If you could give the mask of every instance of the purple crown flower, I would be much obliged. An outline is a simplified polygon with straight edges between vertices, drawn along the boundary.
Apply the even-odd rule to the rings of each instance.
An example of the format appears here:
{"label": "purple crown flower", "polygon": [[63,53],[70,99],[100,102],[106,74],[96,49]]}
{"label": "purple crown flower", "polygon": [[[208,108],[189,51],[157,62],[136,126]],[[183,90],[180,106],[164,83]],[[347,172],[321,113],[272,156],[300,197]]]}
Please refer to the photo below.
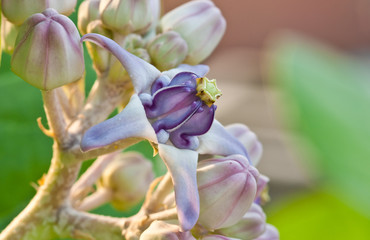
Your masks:
{"label": "purple crown flower", "polygon": [[98,34],[87,34],[81,39],[93,42],[108,50],[115,55],[125,68],[131,78],[135,91],[126,107],[117,115],[87,130],[81,142],[81,150],[86,151],[104,148],[112,149],[123,148],[145,139],[153,143],[171,174],[174,185],[176,202],[181,229],[185,231],[190,230],[196,222],[199,216],[199,197],[197,186],[196,173],[198,154],[208,154],[225,156],[236,154],[248,156],[245,147],[221,125],[218,121],[214,120],[214,114],[216,107],[213,103],[220,95],[214,80],[209,80],[204,76],[209,70],[208,66],[202,65],[191,66],[187,65],[181,65],[177,68],[162,72],[143,60],[129,53],[112,40]]}

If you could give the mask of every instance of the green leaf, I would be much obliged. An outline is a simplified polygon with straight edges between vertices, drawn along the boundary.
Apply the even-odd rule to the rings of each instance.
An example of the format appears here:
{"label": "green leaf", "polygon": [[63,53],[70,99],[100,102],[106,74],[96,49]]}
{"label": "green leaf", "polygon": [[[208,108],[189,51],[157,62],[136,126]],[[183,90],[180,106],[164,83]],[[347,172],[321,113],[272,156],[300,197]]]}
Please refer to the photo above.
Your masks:
{"label": "green leaf", "polygon": [[370,239],[370,220],[357,212],[337,198],[322,192],[316,192],[295,197],[281,206],[274,206],[280,210],[276,212],[271,209],[267,212],[268,222],[276,226],[279,230],[281,239],[288,240],[303,240],[324,239],[347,240],[349,239],[364,240]]}
{"label": "green leaf", "polygon": [[321,184],[327,184],[328,188],[363,214],[370,217],[370,193],[369,189],[370,179],[370,71],[368,63],[349,57],[321,44],[296,36],[286,36],[276,41],[270,49],[269,68],[269,75],[272,82],[278,84],[283,93],[282,106],[285,106],[286,122],[304,137],[309,140],[316,150],[318,158],[316,163],[321,171]]}

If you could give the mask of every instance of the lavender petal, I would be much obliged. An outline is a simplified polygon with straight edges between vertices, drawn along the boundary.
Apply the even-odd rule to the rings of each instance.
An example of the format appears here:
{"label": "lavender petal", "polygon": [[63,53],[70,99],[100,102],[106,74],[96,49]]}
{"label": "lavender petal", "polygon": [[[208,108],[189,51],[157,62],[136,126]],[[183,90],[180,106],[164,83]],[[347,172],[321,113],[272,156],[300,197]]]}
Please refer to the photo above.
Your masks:
{"label": "lavender petal", "polygon": [[235,154],[239,154],[245,156],[250,162],[248,154],[245,148],[240,141],[229,133],[224,127],[223,125],[216,120],[214,120],[212,126],[206,134],[199,136],[200,145],[197,151],[201,154],[208,154],[226,156]]}
{"label": "lavender petal", "polygon": [[171,79],[173,79],[178,73],[183,72],[190,72],[195,74],[199,76],[199,77],[203,77],[208,73],[209,69],[210,68],[206,65],[201,64],[192,66],[192,65],[185,64],[181,64],[176,68],[161,73],[167,76]]}
{"label": "lavender petal", "polygon": [[81,39],[81,41],[89,41],[94,43],[102,47],[112,53],[121,63],[129,74],[130,78],[131,78],[136,92],[139,93],[150,93],[150,89],[154,81],[161,75],[160,71],[150,64],[138,57],[130,53],[124,49],[114,41],[102,35],[93,33],[85,34]]}
{"label": "lavender petal", "polygon": [[198,146],[198,141],[195,136],[201,135],[207,132],[210,128],[214,119],[214,116],[216,107],[217,106],[213,105],[209,107],[203,103],[203,106],[186,122],[179,128],[174,131],[170,133],[170,140],[176,147],[181,148],[186,148],[195,150]]}
{"label": "lavender petal", "polygon": [[156,134],[155,133],[145,114],[145,111],[138,96],[136,94],[131,97],[130,101],[123,111],[112,118],[109,119],[92,127],[85,132],[81,142],[81,147],[82,151],[86,151],[98,148],[105,147],[109,145],[115,144],[119,141],[130,141],[130,138],[138,138],[147,139],[153,142],[157,142]]}
{"label": "lavender petal", "polygon": [[175,191],[175,197],[178,214],[178,218],[180,223],[180,227],[182,231],[189,231],[194,226],[198,219],[199,215],[199,196],[197,187],[196,172],[198,154],[191,150],[183,149],[179,149],[169,145],[163,144],[159,144],[158,147],[159,153],[162,159],[165,163],[171,175]]}

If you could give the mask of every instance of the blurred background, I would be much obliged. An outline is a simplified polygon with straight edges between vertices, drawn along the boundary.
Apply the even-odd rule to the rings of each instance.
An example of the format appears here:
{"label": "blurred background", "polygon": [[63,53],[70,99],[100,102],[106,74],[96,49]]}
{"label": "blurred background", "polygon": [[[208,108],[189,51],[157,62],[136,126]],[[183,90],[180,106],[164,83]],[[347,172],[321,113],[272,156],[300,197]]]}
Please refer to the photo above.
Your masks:
{"label": "blurred background", "polygon": [[[271,200],[265,207],[269,221],[280,229],[281,239],[370,239],[370,26],[370,0],[364,0],[252,0],[234,0],[230,1],[214,0],[215,4],[221,9],[228,23],[227,31],[218,48],[206,62],[211,68],[210,77],[216,78],[224,96],[218,101],[217,118],[224,124],[239,122],[246,124],[257,134],[264,147],[264,154],[258,166],[260,172],[270,177],[270,192]],[[51,154],[51,141],[40,132],[35,121],[40,116],[44,117],[40,92],[13,75],[9,69],[10,56],[3,54],[0,77],[0,230],[29,202],[35,191],[30,183],[35,182],[47,171]],[[187,1],[164,0],[164,12]],[[107,205],[97,212],[121,216],[122,213],[114,211]],[[87,74],[90,81],[94,78],[91,62],[87,61]],[[162,166],[157,166],[157,174],[163,171]],[[149,148],[144,144],[136,148]],[[76,19],[75,12],[70,18]]]}

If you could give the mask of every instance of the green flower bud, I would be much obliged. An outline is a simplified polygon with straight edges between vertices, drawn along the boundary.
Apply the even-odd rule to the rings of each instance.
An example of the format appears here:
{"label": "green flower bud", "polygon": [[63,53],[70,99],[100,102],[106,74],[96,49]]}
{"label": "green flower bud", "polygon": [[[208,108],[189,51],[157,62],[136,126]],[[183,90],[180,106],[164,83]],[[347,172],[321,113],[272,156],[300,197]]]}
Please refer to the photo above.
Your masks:
{"label": "green flower bud", "polygon": [[170,31],[165,33],[158,35],[149,43],[147,48],[153,64],[160,70],[163,71],[171,69],[176,67],[183,62],[188,53],[188,49],[186,41],[176,32]]}
{"label": "green flower bud", "polygon": [[[147,51],[144,47],[144,41],[140,35],[136,34],[130,34],[126,36],[118,35],[120,34],[115,34],[113,40],[119,44],[122,47],[131,53],[139,57],[148,62],[150,62],[150,57]],[[127,77],[128,75],[125,69],[122,65],[117,58],[112,56],[110,61],[109,78],[112,82],[125,81],[127,81]]]}
{"label": "green flower bud", "polygon": [[7,52],[8,54],[12,54],[14,50],[14,47],[17,35],[18,35],[19,27],[8,21],[7,20],[6,18],[3,18],[1,22],[1,41],[2,45],[1,46],[3,51]]}
{"label": "green flower bud", "polygon": [[58,0],[2,0],[1,5],[2,3],[2,10],[4,15],[8,20],[14,24],[19,25],[25,22],[27,18],[36,13],[39,13],[43,11],[48,8],[53,8],[61,14],[68,15],[73,12],[76,5],[77,0],[62,0],[64,1]]}
{"label": "green flower bud", "polygon": [[[98,72],[102,72],[106,71],[109,67],[111,59],[111,54],[106,50],[100,47],[95,44],[88,42],[86,42],[86,46],[89,53],[93,61],[93,64],[95,68]],[[97,20],[90,22],[87,26],[86,31],[89,33],[97,33],[103,35],[107,37],[112,38],[112,34],[111,31],[105,28],[102,23],[101,20]]]}
{"label": "green flower bud", "polygon": [[159,9],[160,0],[102,0],[100,4],[100,9],[99,9],[103,23],[109,28],[120,33],[125,35],[133,32],[138,33],[144,33],[149,30],[152,25],[152,23],[157,21]]}
{"label": "green flower bud", "polygon": [[150,184],[154,178],[151,162],[144,158],[141,154],[135,153],[121,153],[112,161],[104,171],[98,184],[98,188],[107,188],[113,191],[112,201],[111,202],[114,207],[120,210],[127,210],[136,205],[144,198]]}
{"label": "green flower bud", "polygon": [[97,20],[100,18],[99,13],[99,8],[100,0],[87,0],[83,2],[82,2],[79,8],[78,13],[78,28],[83,35],[89,33],[89,31],[87,31],[87,27],[92,21]]}
{"label": "green flower bud", "polygon": [[190,64],[194,65],[199,63],[208,57],[219,43],[226,29],[226,22],[219,9],[209,0],[197,0],[195,1],[191,1],[176,8],[161,18],[160,25],[163,32],[174,31],[178,32],[187,43],[188,47],[188,54],[184,62]]}
{"label": "green flower bud", "polygon": [[84,65],[83,50],[78,31],[74,24],[68,17],[58,14],[54,9],[48,9],[41,13],[35,14],[28,19],[21,27],[16,42],[16,47],[12,56],[11,67],[14,73],[30,84],[42,90],[50,90],[75,81],[81,78],[84,72]]}

